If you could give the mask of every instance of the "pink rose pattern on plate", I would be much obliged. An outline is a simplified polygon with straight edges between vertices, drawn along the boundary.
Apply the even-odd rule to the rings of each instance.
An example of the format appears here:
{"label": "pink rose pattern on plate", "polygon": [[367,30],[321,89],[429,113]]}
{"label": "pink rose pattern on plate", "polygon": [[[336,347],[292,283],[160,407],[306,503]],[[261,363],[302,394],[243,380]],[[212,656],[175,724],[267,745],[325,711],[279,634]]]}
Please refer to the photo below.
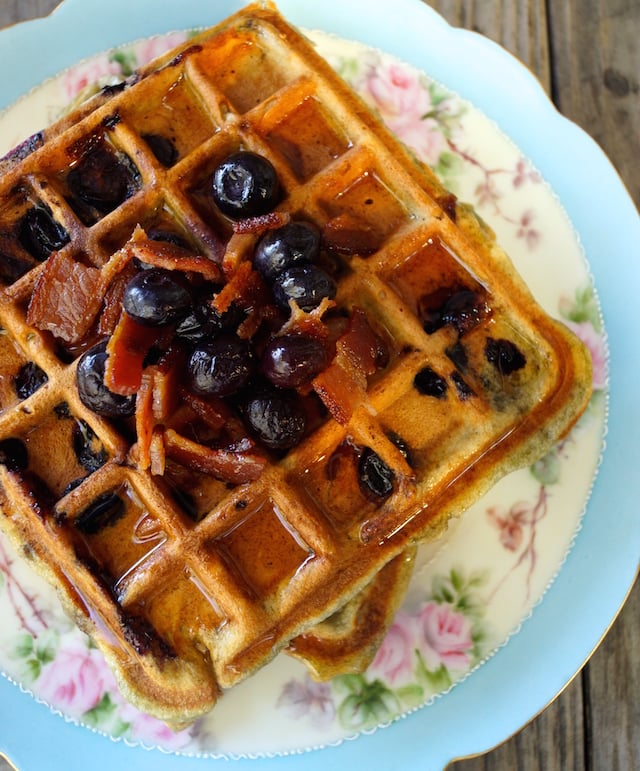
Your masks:
{"label": "pink rose pattern on plate", "polygon": [[[449,573],[431,576],[431,588],[422,588],[422,598],[399,612],[368,671],[320,684],[303,675],[286,681],[273,705],[291,721],[304,721],[318,731],[331,731],[337,724],[349,734],[383,724],[430,701],[476,667],[501,642],[491,638],[485,619],[494,594],[513,572],[524,566],[531,577],[537,565],[536,529],[547,512],[547,489],[560,482],[559,457],[568,451],[561,445],[529,471],[540,486],[536,498],[485,511],[486,521],[502,549],[514,560],[502,576],[468,574],[451,567]],[[20,681],[37,697],[62,714],[111,736],[171,751],[217,752],[218,738],[208,722],[177,733],[126,703],[101,655],[79,631],[51,621],[59,611],[48,608],[45,600],[24,586],[14,568],[14,559],[0,540],[0,597],[11,610],[11,622],[17,632],[10,656]],[[530,252],[539,248],[542,236],[536,211],[529,208],[514,216],[503,206],[511,191],[540,183],[539,174],[521,157],[510,169],[485,163],[478,153],[466,149],[463,120],[468,105],[414,70],[373,51],[363,56],[340,59],[332,63],[399,137],[451,187],[469,170],[479,179],[473,203],[486,215],[510,224]],[[135,68],[187,38],[187,33],[177,33],[120,49],[84,62],[60,77],[61,100],[73,106],[105,84],[128,77]],[[606,383],[606,347],[594,289],[589,285],[576,290],[574,298],[561,297],[557,305],[560,315],[590,347],[594,363],[594,401],[603,396]]]}

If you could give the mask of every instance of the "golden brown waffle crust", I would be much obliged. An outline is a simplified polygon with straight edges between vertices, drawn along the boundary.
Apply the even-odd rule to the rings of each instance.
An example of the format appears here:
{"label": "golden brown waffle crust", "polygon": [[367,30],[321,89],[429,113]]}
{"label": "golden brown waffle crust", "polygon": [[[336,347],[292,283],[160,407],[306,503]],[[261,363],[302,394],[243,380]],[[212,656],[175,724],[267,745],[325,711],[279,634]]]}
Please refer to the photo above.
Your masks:
{"label": "golden brown waffle crust", "polygon": [[[329,419],[312,437],[269,468],[257,482],[235,488],[198,524],[190,523],[151,474],[133,468],[127,442],[112,426],[83,407],[74,388],[75,366],[57,359],[48,335],[25,325],[25,306],[41,271],[39,266],[0,293],[0,321],[24,353],[49,373],[49,383],[31,398],[30,408],[36,417],[64,399],[73,414],[87,423],[106,446],[110,461],[54,506],[65,518],[36,516],[22,480],[2,466],[2,527],[17,548],[59,590],[63,603],[107,657],[126,695],[137,705],[174,725],[186,724],[213,707],[220,693],[264,665],[295,638],[306,633],[366,589],[384,567],[420,543],[441,537],[450,518],[463,512],[503,476],[540,458],[572,428],[591,397],[591,365],[588,353],[577,338],[539,306],[486,225],[468,208],[457,203],[431,172],[392,135],[271,3],[258,3],[247,8],[140,70],[122,89],[100,95],[0,162],[0,195],[8,199],[19,187],[31,186],[64,221],[72,241],[66,252],[90,255],[100,269],[110,258],[103,245],[111,228],[146,212],[168,201],[207,257],[220,264],[230,257],[220,233],[194,211],[185,192],[201,169],[212,168],[212,159],[242,144],[271,155],[289,193],[280,208],[318,220],[321,227],[359,184],[367,185],[398,214],[373,225],[387,228],[373,254],[350,259],[351,274],[341,281],[337,299],[382,321],[394,344],[392,375],[372,381],[362,405],[345,423]],[[482,333],[499,337],[513,330],[528,356],[523,374],[491,374],[479,341],[473,399],[458,398],[450,385],[446,402],[427,403],[411,384],[426,364],[453,369],[445,352],[456,342],[448,330],[427,336],[416,317],[414,285],[436,280],[425,276],[421,255],[435,254],[451,272],[485,293],[491,309]],[[72,537],[58,522],[72,523],[88,499],[120,485],[161,517],[167,540],[125,585],[118,601],[85,563],[75,558]],[[91,227],[83,226],[41,182],[60,173],[59,158],[93,132],[106,131],[137,162],[143,188],[118,210]],[[144,149],[134,129],[138,98],[149,97],[178,78],[187,80],[217,129],[173,168],[163,171]],[[216,549],[257,510],[283,523],[308,552],[298,567],[262,595],[241,586]],[[346,442],[372,447],[397,470],[398,486],[385,504],[339,522],[322,495],[323,461]],[[193,629],[191,645],[167,655],[162,643],[169,630],[143,646],[130,627],[131,609],[147,609],[152,585],[168,591],[173,571],[196,578],[221,621]],[[298,104],[311,105],[324,118],[332,140],[349,137],[333,161],[303,180],[271,142]],[[214,75],[230,83],[220,52],[245,45],[259,49],[284,83],[253,106],[237,109]],[[422,428],[434,436],[424,451],[424,471],[412,473],[385,432],[395,420],[407,431]],[[0,416],[0,437],[24,433],[25,415],[16,409]],[[239,263],[250,254],[256,238],[241,239]]]}

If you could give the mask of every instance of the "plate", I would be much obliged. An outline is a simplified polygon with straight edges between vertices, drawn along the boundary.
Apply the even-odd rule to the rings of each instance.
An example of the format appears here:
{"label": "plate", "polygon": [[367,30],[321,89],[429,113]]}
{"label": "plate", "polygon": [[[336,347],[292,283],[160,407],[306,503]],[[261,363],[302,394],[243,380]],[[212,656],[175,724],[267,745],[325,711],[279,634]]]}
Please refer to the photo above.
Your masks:
{"label": "plate", "polygon": [[[320,33],[313,36],[330,59],[372,102],[405,140],[414,144],[461,195],[477,204],[544,305],[590,338],[602,366],[606,352],[602,315],[606,323],[610,364],[607,452],[600,459],[606,402],[603,367],[597,366],[596,398],[577,430],[542,466],[509,477],[452,529],[436,553],[423,552],[408,600],[368,679],[313,690],[299,667],[282,659],[228,696],[196,733],[176,739],[117,702],[95,655],[76,632],[66,628],[45,590],[6,551],[3,618],[23,618],[8,589],[22,595],[32,619],[43,618],[48,633],[30,635],[18,625],[5,624],[0,637],[0,667],[16,683],[0,679],[5,737],[1,746],[22,771],[44,767],[108,769],[121,762],[136,768],[200,768],[226,756],[239,768],[317,768],[366,760],[370,768],[408,767],[441,768],[452,758],[485,750],[510,735],[548,702],[586,660],[619,609],[636,572],[640,537],[632,512],[638,491],[632,445],[639,416],[632,406],[635,322],[628,297],[638,295],[638,265],[630,262],[627,244],[639,243],[637,214],[614,170],[591,140],[555,112],[537,83],[510,56],[481,37],[452,28],[417,0],[396,1],[391,12],[354,1],[345,8],[312,8],[287,0],[279,5],[292,21],[366,44],[350,46]],[[3,32],[0,61],[18,77],[0,88],[0,102],[6,106],[28,92],[1,120],[0,140],[9,144],[53,117],[86,81],[148,55],[149,36],[213,23],[240,6],[226,1],[207,17],[197,0],[155,14],[150,0],[136,3],[134,10],[118,0],[105,8],[92,0],[68,0],[51,17]],[[419,645],[423,665],[418,673],[402,653],[405,641]],[[378,719],[358,724],[363,714],[348,707],[363,697]],[[421,106],[419,131],[401,105]],[[365,688],[377,679],[384,685],[377,703]],[[33,90],[39,83],[73,64],[73,69]],[[12,61],[38,61],[35,67],[16,68]],[[591,179],[598,179],[598,200],[593,197]],[[116,45],[118,54],[94,56]],[[73,758],[57,754],[73,745]],[[39,698],[54,706],[57,715],[38,702]],[[388,58],[399,55],[410,67]],[[100,14],[100,30],[90,22]],[[159,744],[166,752],[143,748]]]}

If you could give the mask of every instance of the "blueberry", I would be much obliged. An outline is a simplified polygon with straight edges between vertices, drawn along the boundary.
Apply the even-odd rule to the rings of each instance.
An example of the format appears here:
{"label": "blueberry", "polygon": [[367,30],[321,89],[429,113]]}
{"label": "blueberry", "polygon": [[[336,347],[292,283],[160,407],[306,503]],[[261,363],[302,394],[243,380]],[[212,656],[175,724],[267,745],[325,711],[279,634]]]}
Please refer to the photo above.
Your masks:
{"label": "blueberry", "polygon": [[306,416],[299,398],[294,391],[278,391],[274,388],[273,391],[265,391],[250,398],[244,404],[244,418],[250,430],[261,443],[270,449],[279,450],[289,449],[297,445],[303,438],[306,428]]}
{"label": "blueberry", "polygon": [[83,420],[76,420],[72,432],[72,443],[75,454],[79,464],[87,471],[92,473],[105,464],[108,458],[108,454],[101,442],[88,424]]}
{"label": "blueberry", "polygon": [[327,363],[327,356],[323,344],[317,339],[301,335],[289,334],[274,339],[266,346],[261,361],[261,369],[263,373],[274,385],[285,388],[295,388],[308,382],[316,375],[324,369]]}
{"label": "blueberry", "polygon": [[247,383],[253,373],[254,365],[253,356],[249,345],[244,341],[232,336],[223,335],[210,342],[199,344],[192,353],[188,365],[188,371],[192,390],[199,395],[222,396],[233,394]]}
{"label": "blueberry", "polygon": [[414,386],[422,395],[431,396],[437,398],[442,398],[446,397],[447,385],[446,381],[433,370],[427,366],[417,373],[414,379]]}
{"label": "blueberry", "polygon": [[390,496],[393,491],[393,487],[395,475],[392,469],[382,460],[378,454],[369,447],[365,447],[361,455],[358,466],[360,488],[367,497],[372,497],[378,500],[383,500]]}
{"label": "blueberry", "polygon": [[141,136],[149,146],[156,159],[164,166],[168,168],[174,165],[178,159],[179,154],[174,142],[170,139],[157,134],[145,134]]}
{"label": "blueberry", "polygon": [[125,505],[122,499],[115,493],[104,493],[99,496],[85,509],[75,518],[74,523],[77,529],[85,535],[96,535],[102,530],[113,525],[126,514],[126,510]]}
{"label": "blueberry", "polygon": [[20,439],[15,437],[11,437],[0,441],[0,463],[6,466],[9,471],[24,471],[28,465],[28,453],[25,443]]}
{"label": "blueberry", "polygon": [[524,356],[514,343],[506,339],[501,339],[487,338],[485,346],[485,354],[487,361],[494,365],[502,375],[508,375],[524,367],[527,361]]}
{"label": "blueberry", "polygon": [[266,158],[249,151],[241,151],[231,155],[222,161],[214,171],[212,183],[212,192],[215,203],[222,212],[233,219],[239,219],[266,214],[274,209],[280,199],[280,186],[276,170]]}
{"label": "blueberry", "polygon": [[141,324],[148,326],[164,326],[174,322],[188,313],[192,303],[192,296],[188,288],[179,276],[174,276],[173,272],[157,268],[152,268],[138,273],[129,281],[125,289],[122,301],[123,308],[130,317]]}
{"label": "blueberry", "polygon": [[201,302],[196,302],[190,311],[177,324],[175,330],[176,336],[189,342],[195,343],[218,336],[222,332],[233,332],[240,324],[245,316],[237,306],[232,304],[230,308],[222,314],[218,313],[211,305],[207,298],[203,298]]}
{"label": "blueberry", "polygon": [[33,257],[40,261],[44,261],[52,252],[60,249],[71,240],[65,228],[54,219],[49,209],[41,206],[35,206],[28,210],[20,222],[18,237],[21,244]]}
{"label": "blueberry", "polygon": [[118,395],[109,390],[104,383],[105,364],[108,357],[105,340],[83,354],[78,363],[76,374],[76,382],[81,402],[96,414],[104,417],[121,418],[133,415],[135,408],[135,395],[129,396]]}
{"label": "blueberry", "polygon": [[282,271],[297,264],[309,262],[313,262],[318,256],[320,248],[320,235],[318,229],[312,224],[305,222],[291,222],[286,225],[266,233],[259,242],[254,253],[253,263],[255,268],[267,282],[271,282]]}
{"label": "blueberry", "polygon": [[38,365],[31,361],[23,365],[15,377],[14,382],[14,386],[17,396],[21,399],[26,399],[48,381],[48,376]]}
{"label": "blueberry", "polygon": [[289,310],[289,300],[295,300],[300,308],[305,311],[310,311],[317,307],[325,297],[331,299],[335,298],[337,289],[335,281],[321,268],[312,264],[304,264],[292,267],[284,271],[277,276],[272,286],[274,297],[278,305],[284,310]]}
{"label": "blueberry", "polygon": [[163,243],[169,243],[189,251],[191,247],[188,242],[179,234],[171,230],[159,228],[152,228],[147,231],[147,237],[151,240]]}
{"label": "blueberry", "polygon": [[140,182],[139,173],[127,156],[115,152],[102,143],[77,162],[67,176],[67,185],[80,210],[79,214],[85,219],[92,219],[92,212],[86,212],[84,205],[91,207],[103,215],[112,211],[135,192],[139,187]]}
{"label": "blueberry", "polygon": [[479,323],[485,316],[487,312],[486,305],[482,302],[476,293],[470,290],[462,290],[453,294],[445,303],[441,312],[441,317],[444,324],[450,324],[455,327],[460,335],[464,334]]}

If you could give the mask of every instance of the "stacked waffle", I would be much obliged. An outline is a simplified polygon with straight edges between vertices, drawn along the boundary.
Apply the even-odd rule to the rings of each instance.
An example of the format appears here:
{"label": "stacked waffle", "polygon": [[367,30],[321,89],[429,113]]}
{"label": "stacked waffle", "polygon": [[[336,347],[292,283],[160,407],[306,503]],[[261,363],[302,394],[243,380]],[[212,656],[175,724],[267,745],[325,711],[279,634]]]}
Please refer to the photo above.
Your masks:
{"label": "stacked waffle", "polygon": [[102,650],[132,703],[178,727],[211,709],[220,694],[285,650],[303,659],[318,678],[363,668],[372,657],[404,593],[416,544],[440,537],[450,517],[460,513],[503,475],[540,457],[574,424],[590,397],[590,362],[582,343],[541,310],[486,227],[399,144],[270,3],[250,6],[148,66],[120,87],[107,89],[67,118],[28,140],[0,162],[0,325],[0,408],[0,525],[27,559],[57,587],[66,608]]}

